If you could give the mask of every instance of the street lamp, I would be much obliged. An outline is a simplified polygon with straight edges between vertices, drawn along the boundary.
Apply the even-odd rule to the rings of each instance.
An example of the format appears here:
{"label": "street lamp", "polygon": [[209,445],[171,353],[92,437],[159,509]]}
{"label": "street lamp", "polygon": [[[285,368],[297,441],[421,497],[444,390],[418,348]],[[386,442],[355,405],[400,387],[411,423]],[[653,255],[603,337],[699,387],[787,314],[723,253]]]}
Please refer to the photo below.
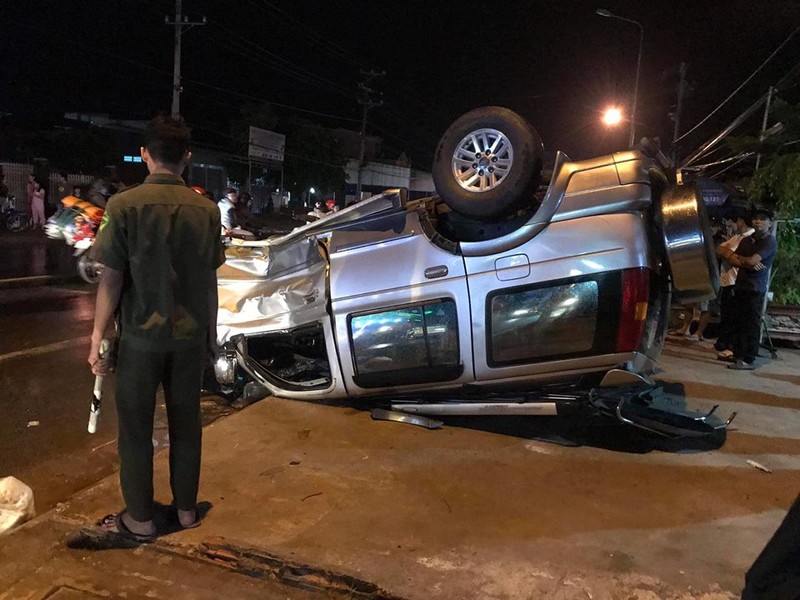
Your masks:
{"label": "street lamp", "polygon": [[600,16],[619,20],[634,24],[639,28],[640,35],[639,40],[639,45],[635,78],[632,106],[630,118],[631,124],[629,146],[633,147],[635,140],[635,125],[638,95],[638,88],[642,53],[643,41],[643,27],[638,21],[619,16],[606,9],[598,8],[595,12]]}
{"label": "street lamp", "polygon": [[618,125],[622,120],[622,112],[619,108],[615,107],[609,107],[603,112],[602,120],[605,125],[609,127],[614,127]]}

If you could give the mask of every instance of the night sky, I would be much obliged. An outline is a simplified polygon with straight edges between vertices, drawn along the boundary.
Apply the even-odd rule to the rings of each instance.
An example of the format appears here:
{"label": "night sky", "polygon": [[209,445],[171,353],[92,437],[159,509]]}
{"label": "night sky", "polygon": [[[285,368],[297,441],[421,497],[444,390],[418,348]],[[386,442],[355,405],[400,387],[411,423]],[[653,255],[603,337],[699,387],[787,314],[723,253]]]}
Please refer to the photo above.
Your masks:
{"label": "night sky", "polygon": [[[207,19],[207,24],[184,33],[182,113],[196,130],[227,133],[227,123],[246,101],[271,101],[280,115],[302,115],[327,126],[359,127],[361,108],[356,101],[360,71],[386,71],[369,85],[382,94],[384,104],[369,111],[369,132],[383,137],[387,158],[405,151],[419,168],[428,168],[437,140],[449,123],[466,111],[482,105],[503,105],[518,111],[537,128],[548,150],[565,150],[574,160],[627,146],[628,127],[609,131],[599,124],[599,111],[612,101],[629,102],[632,92],[638,46],[638,27],[593,13],[599,7],[640,22],[645,29],[639,99],[638,135],[658,135],[669,143],[673,126],[667,115],[676,102],[679,63],[685,61],[693,90],[684,103],[682,132],[695,125],[746,79],[800,24],[800,3],[786,0],[670,1],[492,1],[294,0],[183,0],[184,13],[192,20]],[[117,118],[143,119],[170,109],[174,29],[164,24],[164,16],[174,17],[174,0],[6,2],[0,13],[0,111],[15,118],[45,121],[65,111],[102,112]],[[712,136],[800,62],[800,32],[734,99],[681,143],[684,154]],[[783,96],[796,102],[797,89],[788,89]]]}

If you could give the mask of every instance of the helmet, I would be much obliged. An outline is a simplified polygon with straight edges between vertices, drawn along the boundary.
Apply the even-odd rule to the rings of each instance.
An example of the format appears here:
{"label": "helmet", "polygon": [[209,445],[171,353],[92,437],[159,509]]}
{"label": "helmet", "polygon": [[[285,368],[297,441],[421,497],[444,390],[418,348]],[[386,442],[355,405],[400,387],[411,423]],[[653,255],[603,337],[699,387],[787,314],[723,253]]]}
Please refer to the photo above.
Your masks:
{"label": "helmet", "polygon": [[198,194],[203,195],[207,194],[204,188],[200,186],[192,186],[190,189]]}

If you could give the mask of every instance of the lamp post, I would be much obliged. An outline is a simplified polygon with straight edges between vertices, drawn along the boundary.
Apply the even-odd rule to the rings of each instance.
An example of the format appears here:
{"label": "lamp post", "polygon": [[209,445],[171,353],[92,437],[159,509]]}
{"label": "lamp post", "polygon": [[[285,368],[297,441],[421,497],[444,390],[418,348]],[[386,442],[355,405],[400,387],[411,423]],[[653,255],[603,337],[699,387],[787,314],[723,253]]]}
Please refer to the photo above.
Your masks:
{"label": "lamp post", "polygon": [[630,119],[631,123],[629,146],[633,147],[635,140],[635,124],[637,107],[639,78],[643,44],[643,36],[644,34],[642,25],[638,21],[619,16],[606,9],[599,8],[594,12],[603,17],[616,19],[636,25],[639,29],[640,34],[639,39],[639,45],[636,68],[634,89]]}

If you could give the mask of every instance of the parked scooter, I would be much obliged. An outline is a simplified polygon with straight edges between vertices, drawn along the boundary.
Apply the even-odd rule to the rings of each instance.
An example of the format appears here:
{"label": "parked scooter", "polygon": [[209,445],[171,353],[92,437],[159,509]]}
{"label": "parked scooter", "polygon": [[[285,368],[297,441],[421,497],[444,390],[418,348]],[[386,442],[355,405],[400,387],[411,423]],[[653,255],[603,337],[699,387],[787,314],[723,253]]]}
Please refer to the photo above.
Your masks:
{"label": "parked scooter", "polygon": [[73,196],[68,196],[62,199],[63,206],[59,211],[49,218],[45,227],[45,234],[52,239],[64,239],[66,243],[74,248],[73,254],[77,259],[77,270],[80,277],[85,281],[92,284],[98,284],[102,270],[102,264],[93,259],[90,251],[94,241],[96,232],[104,213],[104,209]]}
{"label": "parked scooter", "polygon": [[27,214],[16,207],[16,198],[12,195],[0,199],[0,218],[3,224],[9,231],[16,232],[20,232],[27,228],[29,222]]}

